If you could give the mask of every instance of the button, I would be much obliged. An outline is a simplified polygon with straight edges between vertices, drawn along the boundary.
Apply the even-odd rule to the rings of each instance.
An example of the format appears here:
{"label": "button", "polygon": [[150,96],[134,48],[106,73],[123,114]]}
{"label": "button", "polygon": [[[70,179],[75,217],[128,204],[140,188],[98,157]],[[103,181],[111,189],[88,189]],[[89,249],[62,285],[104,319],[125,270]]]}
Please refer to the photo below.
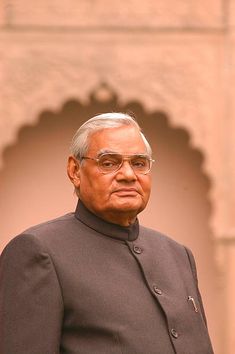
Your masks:
{"label": "button", "polygon": [[162,295],[162,290],[157,287],[158,286],[153,286],[153,289],[156,294],[161,295]]}
{"label": "button", "polygon": [[179,335],[178,336],[178,332],[174,329],[171,329],[171,335],[176,339],[177,339]]}
{"label": "button", "polygon": [[133,248],[134,252],[137,254],[141,254],[142,252],[142,251],[141,247],[135,245]]}

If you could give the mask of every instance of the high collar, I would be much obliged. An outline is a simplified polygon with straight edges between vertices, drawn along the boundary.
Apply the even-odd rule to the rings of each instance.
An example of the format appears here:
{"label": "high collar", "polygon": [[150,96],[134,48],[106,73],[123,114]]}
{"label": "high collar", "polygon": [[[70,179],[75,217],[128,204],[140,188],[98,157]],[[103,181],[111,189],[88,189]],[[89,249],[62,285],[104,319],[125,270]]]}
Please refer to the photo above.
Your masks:
{"label": "high collar", "polygon": [[75,217],[83,223],[89,227],[106,236],[108,236],[116,239],[123,240],[133,241],[137,239],[139,232],[139,223],[137,218],[134,223],[129,226],[123,226],[111,223],[108,222],[100,218],[87,209],[80,199],[75,210]]}

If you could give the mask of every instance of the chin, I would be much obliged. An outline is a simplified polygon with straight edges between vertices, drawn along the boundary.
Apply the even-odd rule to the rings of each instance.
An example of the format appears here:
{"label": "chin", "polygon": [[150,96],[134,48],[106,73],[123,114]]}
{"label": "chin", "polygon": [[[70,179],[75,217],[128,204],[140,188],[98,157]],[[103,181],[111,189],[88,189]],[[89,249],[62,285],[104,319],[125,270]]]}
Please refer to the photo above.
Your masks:
{"label": "chin", "polygon": [[139,196],[137,197],[122,197],[114,198],[111,200],[109,200],[109,208],[107,209],[111,210],[122,213],[122,212],[127,213],[135,214],[136,215],[144,209],[147,203],[144,199]]}
{"label": "chin", "polygon": [[113,205],[113,209],[117,210],[121,212],[134,212],[138,213],[144,209],[144,207],[143,205],[139,203],[135,203],[127,201],[120,203],[118,203]]}

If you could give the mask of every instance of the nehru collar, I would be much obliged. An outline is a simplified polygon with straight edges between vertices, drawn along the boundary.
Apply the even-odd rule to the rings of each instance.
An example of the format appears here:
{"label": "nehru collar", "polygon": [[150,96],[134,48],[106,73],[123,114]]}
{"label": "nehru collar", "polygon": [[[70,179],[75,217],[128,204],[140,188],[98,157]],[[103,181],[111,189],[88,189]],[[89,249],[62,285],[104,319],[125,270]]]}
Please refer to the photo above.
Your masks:
{"label": "nehru collar", "polygon": [[106,236],[121,240],[133,241],[136,240],[139,234],[139,224],[138,219],[132,224],[129,226],[123,226],[116,224],[110,223],[100,218],[87,209],[80,199],[75,210],[75,217],[80,221],[92,229]]}

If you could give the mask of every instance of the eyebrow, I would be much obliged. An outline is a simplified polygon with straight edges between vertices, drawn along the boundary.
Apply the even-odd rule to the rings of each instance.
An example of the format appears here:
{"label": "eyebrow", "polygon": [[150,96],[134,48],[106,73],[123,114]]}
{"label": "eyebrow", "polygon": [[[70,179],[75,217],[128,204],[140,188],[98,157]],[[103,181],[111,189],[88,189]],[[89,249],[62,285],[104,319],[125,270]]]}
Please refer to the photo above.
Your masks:
{"label": "eyebrow", "polygon": [[141,153],[127,154],[123,154],[119,152],[107,149],[101,149],[98,153],[97,155],[98,159],[101,155],[106,154],[111,154],[124,155],[128,155],[132,156],[130,155],[137,156],[142,156],[151,157],[145,152],[146,153]]}
{"label": "eyebrow", "polygon": [[121,154],[117,152],[112,150],[104,149],[102,149],[98,152],[97,157],[98,157],[102,155],[103,154],[107,153],[116,154]]}

